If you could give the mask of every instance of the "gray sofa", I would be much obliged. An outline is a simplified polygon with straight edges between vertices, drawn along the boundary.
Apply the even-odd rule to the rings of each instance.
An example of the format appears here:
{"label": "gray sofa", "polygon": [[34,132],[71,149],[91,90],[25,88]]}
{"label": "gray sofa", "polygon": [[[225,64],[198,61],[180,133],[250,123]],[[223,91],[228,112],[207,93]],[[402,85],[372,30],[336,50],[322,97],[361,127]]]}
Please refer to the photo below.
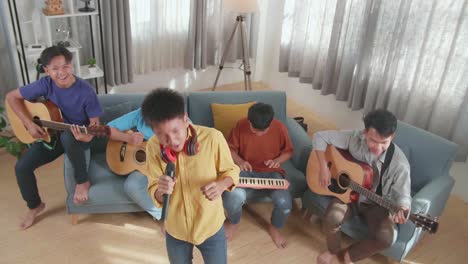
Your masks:
{"label": "gray sofa", "polygon": [[[421,129],[412,126],[403,122],[399,122],[396,137],[394,141],[402,150],[408,159],[411,167],[411,185],[413,201],[411,211],[415,213],[419,212],[433,216],[440,216],[444,209],[454,184],[454,179],[449,175],[449,171],[456,154],[457,148],[456,144]],[[381,254],[399,261],[403,260],[408,253],[425,233],[421,228],[417,228],[411,221],[405,224],[396,226],[395,231],[397,234],[394,244]],[[319,215],[323,215],[330,200],[329,197],[318,195],[307,189],[302,199],[304,208],[309,209]],[[367,233],[367,229],[359,217],[356,216],[344,224],[342,230],[345,233],[355,239],[362,239]]]}
{"label": "gray sofa", "polygon": [[[191,92],[186,95],[186,106],[189,117],[195,124],[213,127],[213,121],[210,103],[227,103],[232,104],[259,101],[271,104],[275,112],[275,117],[286,124],[295,149],[295,153],[292,159],[283,165],[287,173],[286,177],[291,182],[289,189],[294,198],[301,198],[307,187],[305,177],[306,164],[311,148],[311,142],[307,135],[300,125],[292,119],[286,116],[286,96],[284,92],[270,91],[236,92]],[[109,170],[106,162],[105,153],[106,139],[99,139],[94,141],[92,147],[87,153],[89,176],[92,184],[89,193],[89,201],[82,205],[75,205],[73,201],[74,187],[74,172],[66,155],[64,161],[64,173],[66,189],[68,194],[66,202],[68,213],[73,215],[73,223],[77,222],[77,214],[84,214],[143,211],[140,207],[128,198],[123,189],[124,177],[116,175]],[[104,108],[105,113],[101,120],[105,123],[139,107],[144,97],[142,94],[134,95],[119,94],[117,95],[100,95],[99,99]]]}

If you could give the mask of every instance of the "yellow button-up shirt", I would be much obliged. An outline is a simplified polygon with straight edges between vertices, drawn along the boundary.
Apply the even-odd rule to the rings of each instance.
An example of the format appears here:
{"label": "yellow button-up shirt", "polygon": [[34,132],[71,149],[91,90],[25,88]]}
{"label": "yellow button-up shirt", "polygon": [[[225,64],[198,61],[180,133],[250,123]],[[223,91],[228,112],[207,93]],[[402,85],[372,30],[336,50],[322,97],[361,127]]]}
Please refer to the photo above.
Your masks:
{"label": "yellow button-up shirt", "polygon": [[[221,132],[212,128],[193,125],[197,133],[197,139],[199,143],[199,152],[191,157],[181,151],[178,155],[175,164],[175,176],[177,180],[170,198],[167,218],[165,226],[167,232],[174,238],[198,245],[219,231],[225,219],[224,211],[221,197],[211,202],[202,194],[201,187],[211,182],[221,180],[226,177],[232,177],[235,186],[239,181],[239,167],[233,162],[228,145]],[[160,155],[161,151],[157,136],[152,136],[147,144],[148,193],[157,207],[163,206],[155,198],[155,193],[158,187],[158,178],[164,174],[166,166]]]}

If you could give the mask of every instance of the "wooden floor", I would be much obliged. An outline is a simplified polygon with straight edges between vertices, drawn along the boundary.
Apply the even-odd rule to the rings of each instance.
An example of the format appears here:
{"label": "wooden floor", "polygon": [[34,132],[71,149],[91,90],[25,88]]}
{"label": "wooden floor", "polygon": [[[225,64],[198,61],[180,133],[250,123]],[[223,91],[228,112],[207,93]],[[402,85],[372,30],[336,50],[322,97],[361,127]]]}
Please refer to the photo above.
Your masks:
{"label": "wooden floor", "polygon": [[[2,213],[0,220],[0,263],[121,263],[168,263],[164,240],[159,231],[160,224],[154,221],[145,213],[130,213],[85,215],[81,216],[79,224],[74,226],[70,224],[71,218],[66,212],[64,203],[66,196],[63,180],[62,158],[37,170],[39,188],[43,199],[46,204],[46,209],[33,227],[25,231],[18,231],[17,224],[26,211],[26,206],[19,193],[14,174],[15,159],[3,152],[0,156],[0,209]],[[316,255],[325,249],[324,238],[320,230],[320,223],[316,221],[304,221],[299,212],[294,212],[289,218],[284,230],[289,242],[287,248],[283,250],[276,249],[261,224],[269,219],[271,208],[270,204],[254,204],[249,207],[255,214],[244,211],[240,228],[233,241],[228,244],[228,257],[229,263],[271,264],[276,263],[315,263]],[[440,231],[435,235],[426,235],[403,263],[467,263],[468,251],[465,243],[468,239],[468,205],[456,197],[451,197],[444,213],[440,220]],[[305,108],[289,102],[289,115],[303,115],[308,120],[316,120],[317,116],[309,112]],[[359,263],[389,263],[385,257],[379,255]],[[196,249],[194,263],[202,263],[200,255]],[[334,126],[323,121],[317,126],[321,127]],[[352,241],[346,238],[346,243]]]}

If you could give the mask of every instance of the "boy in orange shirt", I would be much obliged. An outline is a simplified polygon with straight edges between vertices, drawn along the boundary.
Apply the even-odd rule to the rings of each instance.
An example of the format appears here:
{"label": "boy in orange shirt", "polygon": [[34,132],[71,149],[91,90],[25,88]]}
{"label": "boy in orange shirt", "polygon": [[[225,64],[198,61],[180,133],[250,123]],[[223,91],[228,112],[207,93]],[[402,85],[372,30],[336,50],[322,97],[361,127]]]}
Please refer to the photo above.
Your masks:
{"label": "boy in orange shirt", "polygon": [[[273,118],[274,114],[272,106],[264,103],[256,103],[249,108],[248,114],[248,118],[241,119],[232,130],[228,139],[229,148],[234,161],[241,169],[240,177],[284,179],[285,171],[281,168],[281,164],[291,158],[294,150],[285,125],[278,120]],[[286,240],[279,231],[284,225],[292,207],[292,199],[288,190],[258,190],[246,188],[237,188],[231,192],[223,192],[223,203],[226,210],[228,220],[225,224],[226,234],[227,239],[230,240],[240,221],[242,211],[242,207],[251,197],[267,196],[272,199],[274,206],[268,231],[278,249],[286,247]]]}

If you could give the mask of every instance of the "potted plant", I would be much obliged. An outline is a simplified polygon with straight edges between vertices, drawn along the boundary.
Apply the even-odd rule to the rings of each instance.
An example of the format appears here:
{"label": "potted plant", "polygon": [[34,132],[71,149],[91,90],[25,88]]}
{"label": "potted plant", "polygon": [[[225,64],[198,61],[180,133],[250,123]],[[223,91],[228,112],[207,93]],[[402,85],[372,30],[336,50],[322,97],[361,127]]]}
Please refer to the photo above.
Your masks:
{"label": "potted plant", "polygon": [[90,73],[96,73],[97,71],[96,63],[96,59],[95,58],[91,58],[89,59],[88,60],[88,68]]}
{"label": "potted plant", "polygon": [[25,144],[17,140],[17,139],[10,130],[7,130],[7,120],[4,114],[5,110],[5,108],[1,106],[0,107],[0,148],[5,148],[6,151],[17,158],[18,158],[22,155],[26,148]]}

